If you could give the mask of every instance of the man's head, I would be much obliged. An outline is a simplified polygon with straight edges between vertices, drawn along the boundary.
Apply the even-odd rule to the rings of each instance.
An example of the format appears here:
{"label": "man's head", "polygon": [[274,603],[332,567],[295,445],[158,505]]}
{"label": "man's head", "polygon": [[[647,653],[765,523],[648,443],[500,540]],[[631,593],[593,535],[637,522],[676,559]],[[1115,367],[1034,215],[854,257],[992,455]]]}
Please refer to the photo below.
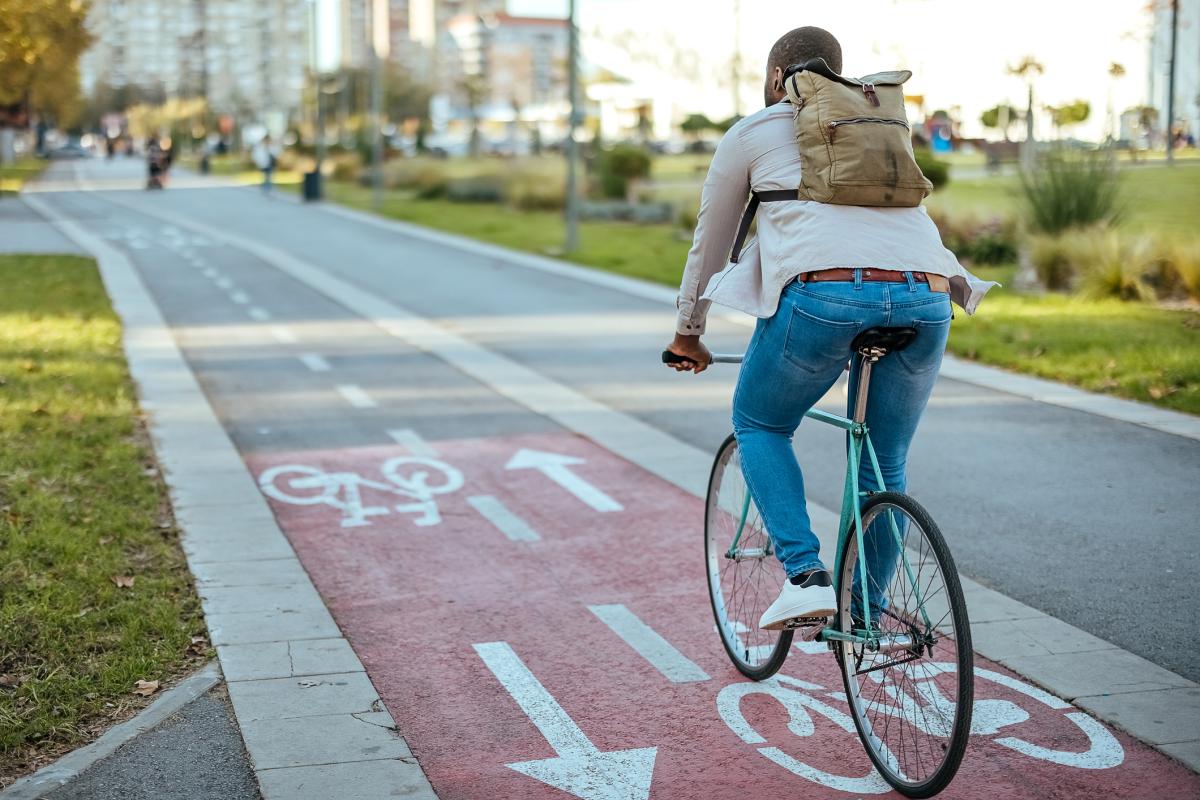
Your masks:
{"label": "man's head", "polygon": [[842,54],[840,44],[833,35],[821,28],[808,26],[791,30],[780,38],[773,46],[768,57],[764,94],[765,104],[769,106],[781,101],[786,93],[783,86],[783,73],[791,65],[805,62],[813,58],[823,58],[834,71],[840,73],[842,69]]}

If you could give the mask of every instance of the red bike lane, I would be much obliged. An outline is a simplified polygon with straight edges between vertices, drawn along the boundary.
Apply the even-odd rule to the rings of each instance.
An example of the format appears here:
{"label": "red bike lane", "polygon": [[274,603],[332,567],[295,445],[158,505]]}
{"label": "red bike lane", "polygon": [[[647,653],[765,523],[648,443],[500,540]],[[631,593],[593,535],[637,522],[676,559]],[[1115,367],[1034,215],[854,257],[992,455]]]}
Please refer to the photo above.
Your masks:
{"label": "red bike lane", "polygon": [[[705,584],[702,501],[577,435],[544,434],[436,442],[436,453],[417,460],[399,446],[252,455],[248,459],[290,540],[435,788],[442,798],[660,798],[861,797],[889,792],[873,770],[851,726],[834,657],[821,647],[795,648],[776,679],[758,684],[747,681],[729,664],[713,624]],[[1200,797],[1200,776],[1031,685],[998,665],[977,658],[975,722],[967,756],[945,798]]]}

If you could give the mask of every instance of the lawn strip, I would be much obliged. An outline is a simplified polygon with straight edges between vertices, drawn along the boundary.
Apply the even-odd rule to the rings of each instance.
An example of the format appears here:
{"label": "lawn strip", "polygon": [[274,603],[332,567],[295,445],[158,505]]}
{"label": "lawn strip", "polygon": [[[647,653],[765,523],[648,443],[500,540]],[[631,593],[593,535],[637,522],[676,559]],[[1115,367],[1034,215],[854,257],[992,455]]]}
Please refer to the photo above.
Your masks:
{"label": "lawn strip", "polygon": [[9,686],[0,688],[0,785],[39,766],[64,749],[81,744],[150,701],[132,693],[137,680],[168,682],[207,659],[207,647],[191,638],[205,633],[200,609],[180,547],[165,488],[146,435],[122,351],[121,331],[92,260],[76,256],[0,256],[0,443],[0,675]]}

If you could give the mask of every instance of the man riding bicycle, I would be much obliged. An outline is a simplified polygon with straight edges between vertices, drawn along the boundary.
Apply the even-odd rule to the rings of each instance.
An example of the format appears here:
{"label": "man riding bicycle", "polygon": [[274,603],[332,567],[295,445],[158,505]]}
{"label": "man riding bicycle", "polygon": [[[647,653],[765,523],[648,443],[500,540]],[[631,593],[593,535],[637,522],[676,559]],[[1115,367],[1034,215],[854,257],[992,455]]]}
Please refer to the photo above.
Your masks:
{"label": "man riding bicycle", "polygon": [[[794,64],[841,73],[842,57],[839,41],[822,28],[802,27],[783,35],[770,50],[764,92],[766,107],[734,124],[719,144],[704,184],[693,246],[689,252],[678,297],[676,335],[667,349],[683,359],[670,365],[679,371],[703,372],[712,356],[700,340],[711,301],[740,310],[759,318],[741,369],[733,402],[733,421],[745,480],[787,575],[779,595],[758,623],[765,629],[781,629],[797,618],[830,617],[836,612],[835,594],[805,507],[803,479],[791,439],[805,413],[831,388],[847,364],[853,340],[862,331],[875,326],[912,327],[919,333],[911,346],[874,366],[879,388],[866,414],[886,488],[904,492],[906,454],[936,379],[952,319],[951,298],[970,313],[993,283],[976,280],[942,244],[937,228],[921,206],[850,205],[796,198],[801,181],[801,157],[793,118],[799,114],[785,87]],[[894,546],[868,556],[871,583],[886,583],[898,557]],[[767,200],[758,213],[758,239],[741,248],[750,217],[742,214],[751,191]],[[863,491],[881,491],[872,468],[864,462],[858,480]],[[862,90],[878,106],[872,83],[862,83]],[[888,121],[860,116],[838,122]]]}

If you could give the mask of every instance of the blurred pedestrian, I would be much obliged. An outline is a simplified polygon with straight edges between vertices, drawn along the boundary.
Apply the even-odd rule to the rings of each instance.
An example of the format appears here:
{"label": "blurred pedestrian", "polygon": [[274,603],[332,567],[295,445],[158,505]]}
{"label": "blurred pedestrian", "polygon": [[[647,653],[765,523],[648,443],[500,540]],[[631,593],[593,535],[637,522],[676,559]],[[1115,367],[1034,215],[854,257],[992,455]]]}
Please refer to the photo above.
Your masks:
{"label": "blurred pedestrian", "polygon": [[268,193],[272,190],[272,176],[278,162],[278,149],[273,143],[268,133],[252,148],[251,157],[255,165],[263,174],[262,190]]}

